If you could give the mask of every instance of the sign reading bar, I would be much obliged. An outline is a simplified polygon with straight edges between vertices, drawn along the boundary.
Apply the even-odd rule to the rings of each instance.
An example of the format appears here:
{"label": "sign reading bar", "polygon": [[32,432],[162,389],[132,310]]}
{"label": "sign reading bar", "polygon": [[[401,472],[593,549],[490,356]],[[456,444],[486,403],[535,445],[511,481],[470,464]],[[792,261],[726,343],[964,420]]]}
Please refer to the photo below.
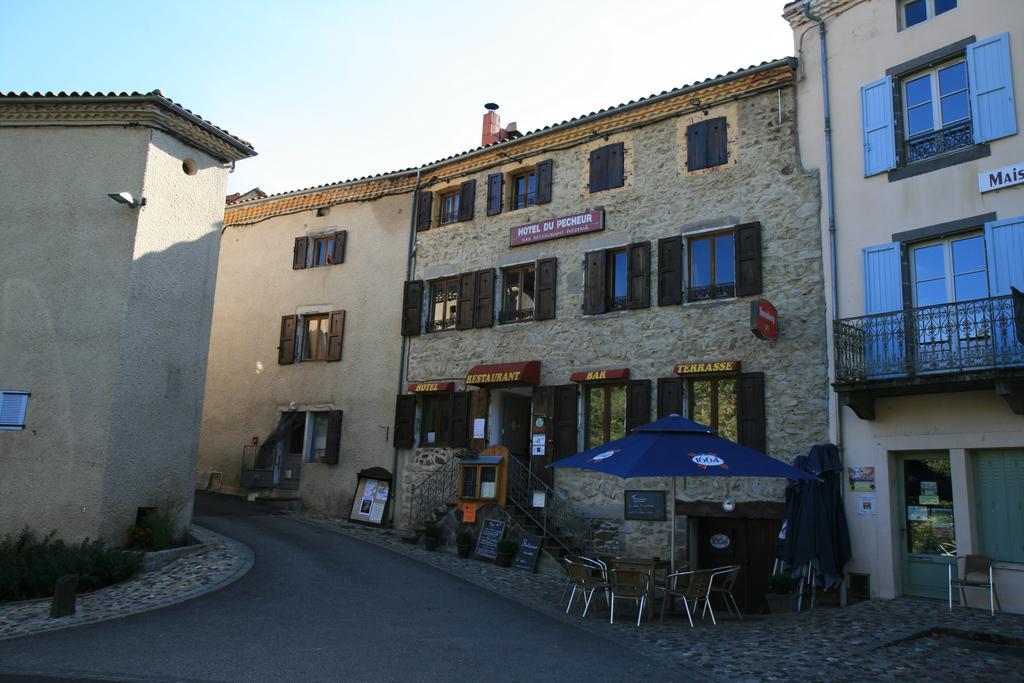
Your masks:
{"label": "sign reading bar", "polygon": [[659,491],[626,490],[624,494],[625,498],[625,505],[624,520],[639,520],[662,521],[666,520],[666,491]]}
{"label": "sign reading bar", "polygon": [[531,572],[535,572],[538,561],[541,542],[539,537],[530,534],[524,533],[521,539],[514,558],[514,567]]}
{"label": "sign reading bar", "polygon": [[502,521],[494,519],[486,519],[479,534],[475,552],[476,556],[492,559],[496,557],[498,542],[502,539],[506,523]]}
{"label": "sign reading bar", "polygon": [[774,340],[778,339],[777,311],[775,307],[768,301],[764,299],[758,299],[751,303],[751,329],[755,336],[764,340]]}
{"label": "sign reading bar", "polygon": [[408,391],[411,393],[422,393],[443,392],[452,391],[454,388],[454,382],[425,382],[423,383],[412,383],[408,385]]}
{"label": "sign reading bar", "polygon": [[1024,162],[983,172],[978,174],[979,190],[982,193],[1001,189],[1019,184],[1024,183]]}
{"label": "sign reading bar", "polygon": [[616,379],[628,379],[631,371],[627,368],[618,369],[595,371],[582,371],[571,373],[570,382],[577,382],[598,381]]}
{"label": "sign reading bar", "polygon": [[514,247],[581,234],[599,231],[603,230],[603,210],[599,210],[562,217],[510,228],[510,246]]}
{"label": "sign reading bar", "polygon": [[739,372],[740,368],[740,361],[719,361],[717,362],[683,363],[675,366],[674,370],[675,374],[682,375],[724,373],[730,373]]}

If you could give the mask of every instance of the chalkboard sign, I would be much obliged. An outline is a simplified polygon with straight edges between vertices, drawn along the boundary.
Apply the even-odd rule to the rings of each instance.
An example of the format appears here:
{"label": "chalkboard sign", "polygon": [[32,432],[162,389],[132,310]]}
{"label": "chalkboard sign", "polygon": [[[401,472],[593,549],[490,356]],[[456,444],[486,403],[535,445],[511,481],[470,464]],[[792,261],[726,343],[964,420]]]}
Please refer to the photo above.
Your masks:
{"label": "chalkboard sign", "polygon": [[497,550],[497,544],[502,539],[506,523],[503,521],[492,519],[486,519],[479,534],[475,552],[476,556],[492,559],[496,558]]}
{"label": "chalkboard sign", "polygon": [[666,521],[666,491],[652,491],[626,490],[624,493],[625,507],[624,519],[631,520]]}
{"label": "chalkboard sign", "polygon": [[533,572],[535,571],[540,554],[541,539],[536,536],[524,533],[522,536],[514,558],[514,564],[515,568]]}

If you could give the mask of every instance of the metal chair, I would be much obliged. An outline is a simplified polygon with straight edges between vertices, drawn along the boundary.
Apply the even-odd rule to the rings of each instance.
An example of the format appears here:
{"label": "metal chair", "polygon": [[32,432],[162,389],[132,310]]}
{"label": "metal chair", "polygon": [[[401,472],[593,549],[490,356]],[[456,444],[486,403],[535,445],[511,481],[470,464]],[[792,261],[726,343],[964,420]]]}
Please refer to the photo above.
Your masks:
{"label": "metal chair", "polygon": [[572,606],[577,591],[583,596],[584,603],[583,618],[587,614],[593,595],[597,591],[604,592],[608,601],[609,584],[605,573],[606,568],[603,562],[579,556],[574,559],[565,558],[564,563],[572,588],[566,608],[567,615]]}
{"label": "metal chair", "polygon": [[[729,613],[732,614],[735,608],[735,614],[739,619],[743,618],[732,592],[734,586],[741,568],[739,564],[714,570],[709,588],[709,594],[721,594],[724,602]],[[712,617],[714,622],[714,616],[712,611]]]}
{"label": "metal chair", "polygon": [[614,623],[615,598],[633,600],[638,603],[638,613],[636,625],[639,627],[650,588],[650,582],[651,578],[649,573],[632,569],[612,569],[607,571],[610,579],[610,623]]}
{"label": "metal chair", "polygon": [[[671,573],[666,577],[665,588],[665,596],[662,606],[661,619],[663,622],[666,606],[675,598],[682,599],[691,628],[693,628],[693,615],[702,601],[705,603],[705,610],[702,614],[706,613],[709,594],[713,575],[717,570],[709,569],[705,570],[694,570]],[[714,624],[714,615],[712,611],[712,619]]]}
{"label": "metal chair", "polygon": [[[953,591],[956,586],[960,591],[961,599],[966,605],[966,598],[965,589],[984,590],[989,593],[990,613],[994,616],[996,606],[1001,610],[993,579],[993,560],[987,556],[973,555],[955,556],[948,564],[948,591],[949,611],[953,610]],[[954,577],[954,567],[959,572],[959,560],[963,560],[964,570],[962,576]]]}

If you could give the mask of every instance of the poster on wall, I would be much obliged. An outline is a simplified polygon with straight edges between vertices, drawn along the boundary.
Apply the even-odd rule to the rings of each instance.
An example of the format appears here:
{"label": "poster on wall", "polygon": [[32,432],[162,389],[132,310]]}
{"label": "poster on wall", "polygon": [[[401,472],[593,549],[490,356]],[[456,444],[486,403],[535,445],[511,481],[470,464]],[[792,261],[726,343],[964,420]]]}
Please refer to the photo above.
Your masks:
{"label": "poster on wall", "polygon": [[[359,476],[350,514],[350,521],[373,525],[380,525],[384,523],[386,510],[390,497],[390,481],[366,476]],[[379,468],[374,468],[382,472],[387,472]]]}
{"label": "poster on wall", "polygon": [[875,467],[850,467],[848,470],[848,478],[851,491],[860,492],[870,492],[875,490]]}
{"label": "poster on wall", "polygon": [[871,494],[861,493],[857,495],[857,513],[860,515],[877,515],[877,498],[876,494]]}

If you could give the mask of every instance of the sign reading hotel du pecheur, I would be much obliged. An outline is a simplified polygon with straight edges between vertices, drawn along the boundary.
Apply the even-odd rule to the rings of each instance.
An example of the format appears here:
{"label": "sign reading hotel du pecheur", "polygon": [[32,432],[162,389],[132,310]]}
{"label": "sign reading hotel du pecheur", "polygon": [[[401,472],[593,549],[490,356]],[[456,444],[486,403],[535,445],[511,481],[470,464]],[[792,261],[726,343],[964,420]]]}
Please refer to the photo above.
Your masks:
{"label": "sign reading hotel du pecheur", "polygon": [[510,228],[510,246],[515,247],[554,239],[603,230],[603,210],[598,210],[551,219]]}

